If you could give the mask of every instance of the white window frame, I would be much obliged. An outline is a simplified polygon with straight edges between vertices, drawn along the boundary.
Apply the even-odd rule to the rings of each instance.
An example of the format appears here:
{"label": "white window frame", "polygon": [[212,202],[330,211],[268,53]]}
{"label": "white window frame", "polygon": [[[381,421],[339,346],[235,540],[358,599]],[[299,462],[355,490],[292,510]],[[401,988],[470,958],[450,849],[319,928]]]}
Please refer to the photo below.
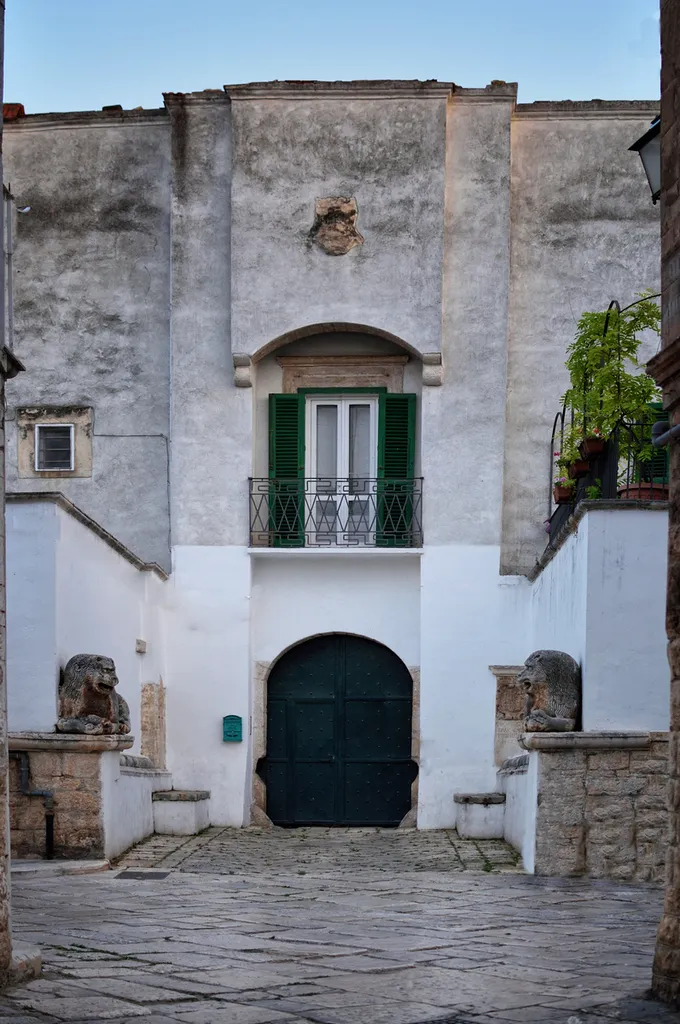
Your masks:
{"label": "white window frame", "polygon": [[[376,502],[374,493],[353,495],[349,493],[349,406],[355,404],[368,405],[370,410],[370,466],[367,478],[372,480],[377,477],[379,399],[378,394],[348,393],[306,395],[305,412],[305,478],[310,482],[305,489],[310,506],[306,513],[315,522],[316,469],[317,455],[316,424],[317,420],[316,410],[321,406],[337,406],[337,469],[341,470],[335,478],[346,483],[334,494],[324,491],[319,493],[319,500],[330,500],[336,502],[336,509],[344,509],[336,517],[335,534],[349,534],[350,508],[353,503],[365,500]],[[305,529],[311,545],[330,546],[333,542],[332,531],[316,531]],[[375,531],[357,534],[357,545],[375,546]]]}
{"label": "white window frame", "polygon": [[[34,431],[34,467],[36,472],[43,473],[66,473],[73,472],[75,468],[75,448],[74,427],[74,423],[56,422],[35,424]],[[70,431],[70,465],[68,469],[64,468],[59,468],[41,467],[39,464],[39,431],[44,428],[52,428],[54,427],[68,427]]]}

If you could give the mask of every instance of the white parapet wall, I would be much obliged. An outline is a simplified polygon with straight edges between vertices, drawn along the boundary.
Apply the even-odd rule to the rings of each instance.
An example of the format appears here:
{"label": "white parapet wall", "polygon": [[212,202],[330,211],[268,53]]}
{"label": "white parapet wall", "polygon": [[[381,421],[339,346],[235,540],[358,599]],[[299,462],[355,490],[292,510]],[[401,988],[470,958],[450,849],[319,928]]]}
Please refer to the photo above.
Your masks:
{"label": "white parapet wall", "polygon": [[640,507],[638,502],[585,503],[575,517],[573,529],[568,533],[553,558],[540,569],[533,582],[531,608],[531,649],[555,649],[569,653],[582,667],[583,730],[634,730],[663,731],[669,729],[670,674],[666,657],[665,606],[668,519],[665,505]]}
{"label": "white parapet wall", "polygon": [[521,854],[523,866],[528,873],[533,873],[535,867],[536,828],[538,785],[538,760],[536,755],[527,753],[508,760],[497,775],[499,791],[505,794],[504,824],[503,837]]}
{"label": "white parapet wall", "polygon": [[104,854],[107,859],[113,859],[154,832],[153,792],[171,790],[172,778],[169,772],[152,769],[121,767],[119,755],[106,753],[102,756],[100,768],[101,780],[102,817],[104,825]]}

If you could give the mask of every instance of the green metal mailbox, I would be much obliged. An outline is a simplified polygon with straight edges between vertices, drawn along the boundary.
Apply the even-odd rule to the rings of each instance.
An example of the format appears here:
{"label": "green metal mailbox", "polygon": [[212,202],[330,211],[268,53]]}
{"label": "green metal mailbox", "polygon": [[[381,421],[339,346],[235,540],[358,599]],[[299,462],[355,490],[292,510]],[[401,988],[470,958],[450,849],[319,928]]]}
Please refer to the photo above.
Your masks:
{"label": "green metal mailbox", "polygon": [[242,731],[242,717],[235,715],[228,715],[223,718],[223,742],[241,742],[243,738]]}

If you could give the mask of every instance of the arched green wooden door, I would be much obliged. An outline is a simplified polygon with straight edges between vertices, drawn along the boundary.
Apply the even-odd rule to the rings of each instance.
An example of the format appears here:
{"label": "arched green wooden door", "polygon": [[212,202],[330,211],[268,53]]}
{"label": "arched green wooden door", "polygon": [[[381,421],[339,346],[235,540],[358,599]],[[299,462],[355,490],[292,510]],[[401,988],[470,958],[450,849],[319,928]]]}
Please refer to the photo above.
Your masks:
{"label": "arched green wooden door", "polygon": [[411,807],[410,789],[417,770],[411,756],[412,680],[403,662],[389,649],[373,641],[352,635],[336,634],[309,639],[287,652],[273,668],[268,685],[267,754],[260,771],[267,784],[267,813],[277,825],[397,825]]}

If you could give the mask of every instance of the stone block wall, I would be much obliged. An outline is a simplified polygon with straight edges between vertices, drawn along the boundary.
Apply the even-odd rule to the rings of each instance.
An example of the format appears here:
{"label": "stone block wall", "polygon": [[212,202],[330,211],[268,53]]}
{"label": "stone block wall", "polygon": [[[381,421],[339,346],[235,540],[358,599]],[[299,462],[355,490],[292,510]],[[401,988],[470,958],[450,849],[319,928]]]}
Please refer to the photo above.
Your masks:
{"label": "stone block wall", "polygon": [[668,781],[668,733],[650,733],[634,747],[591,747],[535,751],[539,759],[535,870],[537,874],[556,876],[585,875],[624,881],[663,882],[668,820],[666,797]]}
{"label": "stone block wall", "polygon": [[[107,838],[107,819],[110,832],[112,813],[130,817],[133,805],[111,808],[111,785],[105,793],[105,778],[111,782],[111,757],[115,766],[115,777],[118,777],[120,753],[130,748],[135,740],[131,736],[95,735],[25,732],[9,734],[10,766],[9,774],[11,851],[13,857],[39,858],[45,856],[45,797],[22,792],[21,757],[28,757],[29,773],[27,789],[31,791],[52,791],[54,804],[54,856],[58,858],[101,858],[106,856]],[[109,758],[107,772],[103,773],[104,759]],[[108,792],[109,810],[105,807]]]}
{"label": "stone block wall", "polygon": [[[54,794],[54,836],[55,856],[67,858],[102,857],[104,852],[104,834],[101,810],[100,754],[96,753],[79,753],[51,751],[32,751],[28,754],[30,765],[30,788],[34,790],[52,790]],[[45,810],[43,797],[22,794],[20,763],[16,757],[10,759],[10,821],[12,857],[42,857],[45,851]]]}
{"label": "stone block wall", "polygon": [[166,768],[166,698],[165,689],[162,679],[157,683],[150,682],[142,685],[141,696],[141,753],[149,758],[155,767],[162,770]]}

